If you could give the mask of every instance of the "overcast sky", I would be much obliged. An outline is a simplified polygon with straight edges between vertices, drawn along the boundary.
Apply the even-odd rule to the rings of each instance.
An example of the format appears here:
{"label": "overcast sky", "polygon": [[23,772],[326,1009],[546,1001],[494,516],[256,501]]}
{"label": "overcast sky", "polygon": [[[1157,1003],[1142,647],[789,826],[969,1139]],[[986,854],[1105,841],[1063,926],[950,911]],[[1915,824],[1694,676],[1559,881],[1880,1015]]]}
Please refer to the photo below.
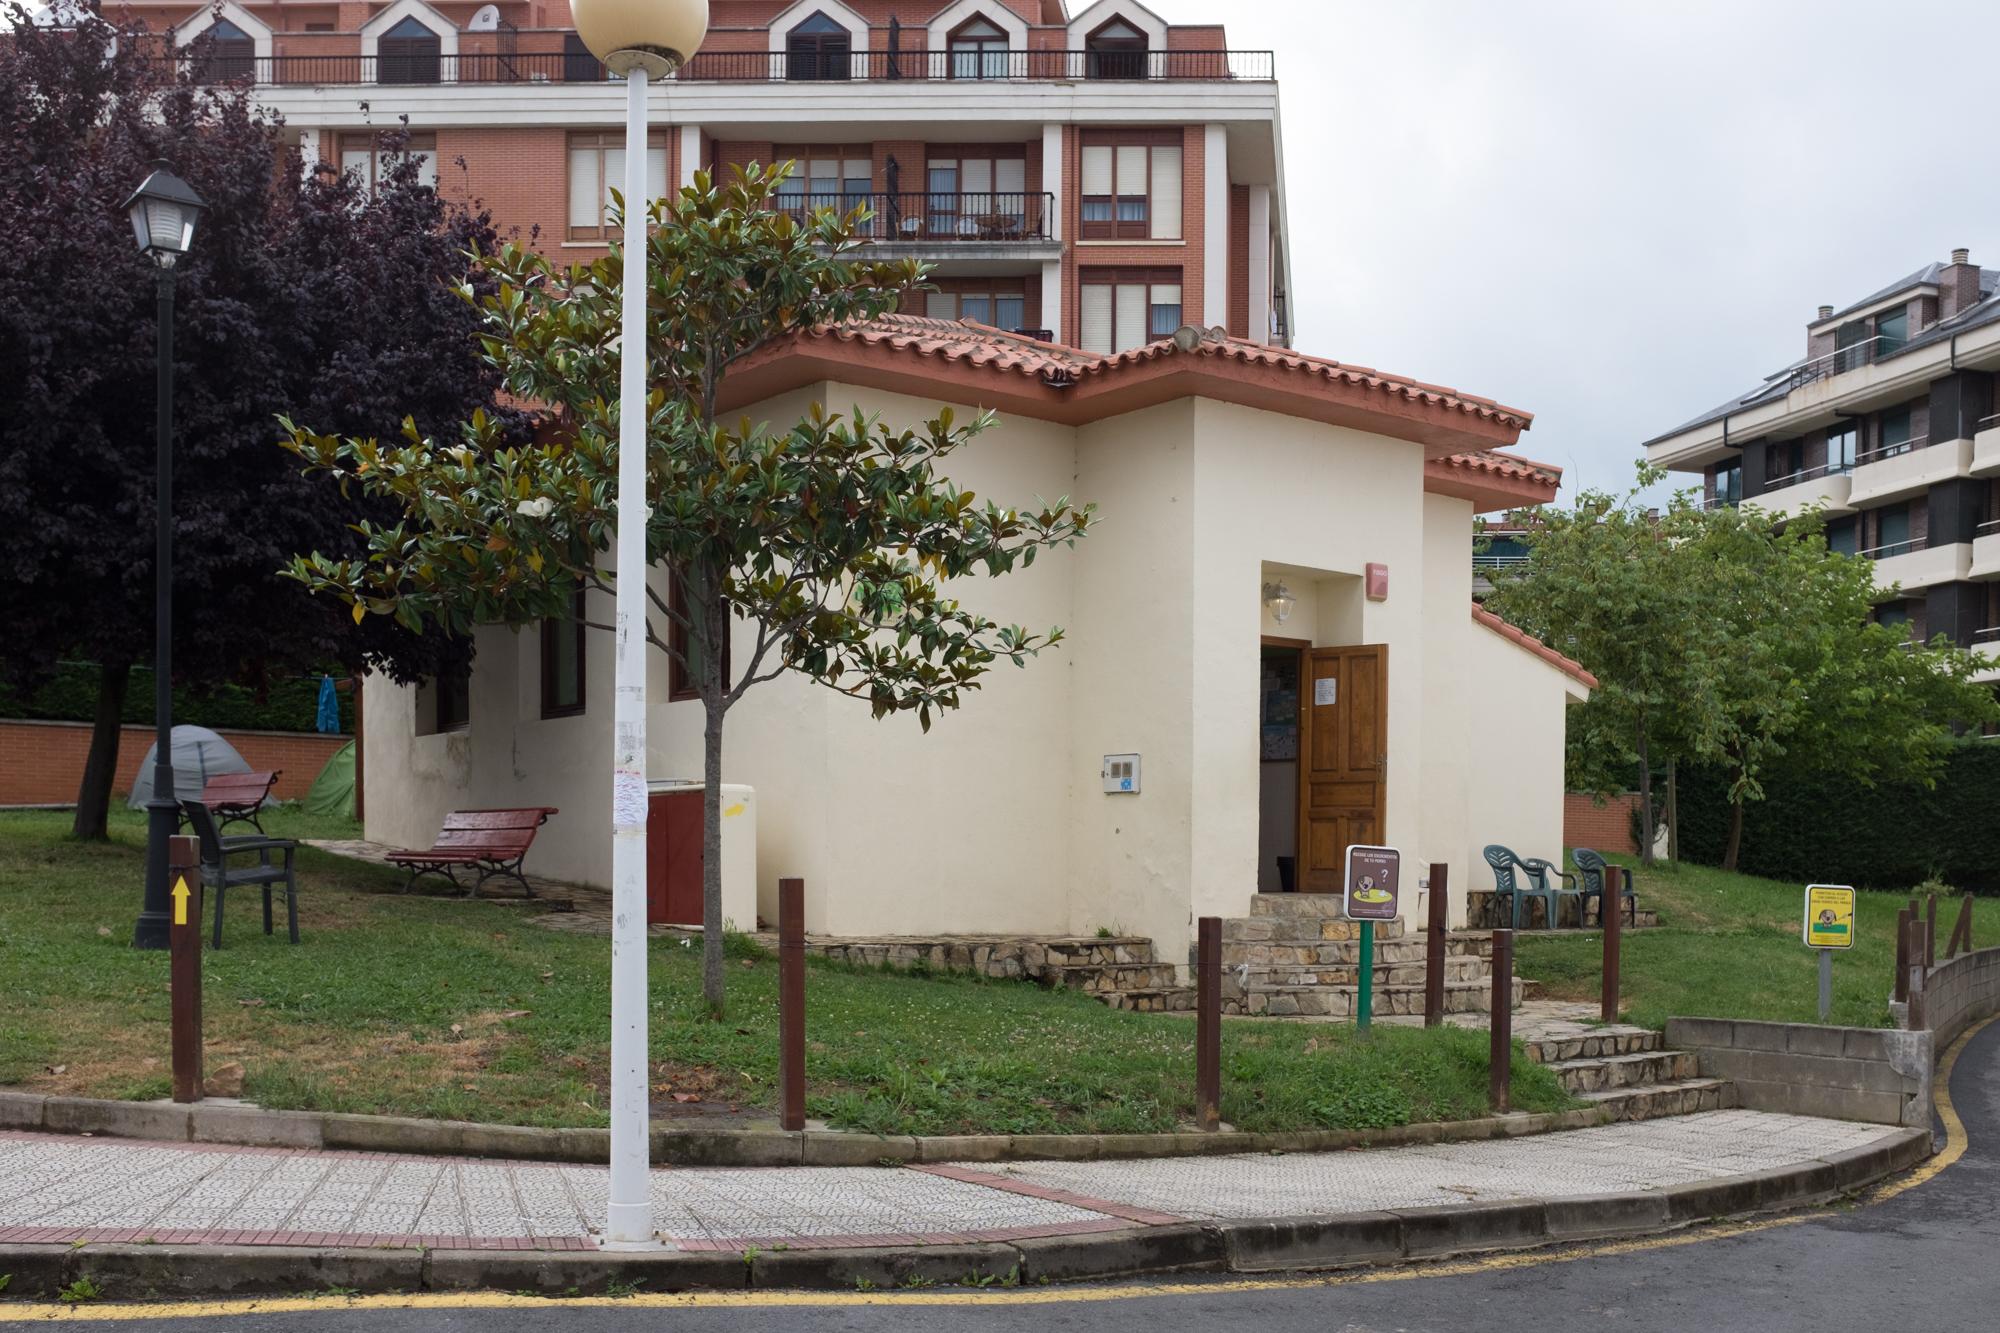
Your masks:
{"label": "overcast sky", "polygon": [[1612,0],[1146,0],[1169,22],[1226,22],[1231,47],[1276,50],[1284,119],[1297,347],[1483,394],[1536,414],[1517,452],[1563,466],[1571,484],[1624,490],[1641,441],[1733,396],[1804,353],[1804,325],[1820,303],[1846,304],[1962,245],[1988,267],[2000,267],[2000,130],[1991,60],[2000,47],[2000,2],[1691,0],[1644,4]]}

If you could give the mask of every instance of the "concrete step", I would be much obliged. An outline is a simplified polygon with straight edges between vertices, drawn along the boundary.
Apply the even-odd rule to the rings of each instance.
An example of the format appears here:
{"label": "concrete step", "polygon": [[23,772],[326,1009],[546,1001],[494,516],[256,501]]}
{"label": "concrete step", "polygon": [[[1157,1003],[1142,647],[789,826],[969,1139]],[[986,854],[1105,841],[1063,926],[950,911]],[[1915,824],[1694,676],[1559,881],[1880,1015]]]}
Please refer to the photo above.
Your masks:
{"label": "concrete step", "polygon": [[1736,1107],[1737,1095],[1734,1085],[1726,1080],[1695,1077],[1666,1083],[1604,1090],[1580,1095],[1585,1102],[1611,1107],[1618,1121],[1634,1121]]}
{"label": "concrete step", "polygon": [[1095,963],[1045,967],[1039,979],[1048,986],[1098,994],[1171,988],[1179,984],[1175,969],[1171,964],[1153,963]]}
{"label": "concrete step", "polygon": [[1630,1025],[1619,1024],[1600,1027],[1581,1033],[1524,1042],[1524,1049],[1529,1059],[1545,1065],[1593,1057],[1636,1054],[1661,1050],[1664,1034],[1654,1030]]}
{"label": "concrete step", "polygon": [[1100,993],[1096,997],[1110,1008],[1141,1012],[1186,1012],[1195,1009],[1196,992],[1190,987],[1160,987],[1154,988]]}
{"label": "concrete step", "polygon": [[[1248,964],[1253,967],[1274,966],[1355,965],[1358,961],[1359,941],[1309,939],[1304,941],[1232,942],[1226,939],[1222,947],[1222,964],[1226,968]],[[1427,944],[1422,938],[1408,937],[1375,943],[1376,963],[1423,965],[1427,955]],[[1490,958],[1490,937],[1482,939],[1446,936],[1446,958]]]}
{"label": "concrete step", "polygon": [[[1271,1017],[1313,1017],[1352,1018],[1359,988],[1352,985],[1256,985],[1247,987],[1240,998],[1232,1000],[1225,991],[1223,1006],[1224,1013]],[[1373,1013],[1384,1016],[1423,1015],[1425,1008],[1425,988],[1420,985],[1376,987],[1373,993]],[[1491,986],[1486,980],[1448,983],[1445,989],[1445,1012],[1450,1013],[1486,1012],[1489,1008]],[[1514,982],[1514,1004],[1520,1003],[1520,981]]]}
{"label": "concrete step", "polygon": [[[1224,943],[1299,943],[1357,941],[1361,923],[1348,921],[1335,915],[1254,913],[1254,906],[1267,900],[1261,897],[1253,901],[1253,915],[1246,918],[1225,918],[1222,924]],[[1376,923],[1375,938],[1377,945],[1405,938],[1404,925],[1399,921]]]}
{"label": "concrete step", "polygon": [[[1361,971],[1357,961],[1349,961],[1309,965],[1249,966],[1247,975],[1226,967],[1225,987],[1232,983],[1229,974],[1244,975],[1242,987],[1271,986],[1355,985]],[[1427,977],[1427,965],[1420,959],[1416,962],[1393,963],[1377,962],[1372,969],[1374,981],[1378,989],[1389,987],[1424,987]],[[1490,962],[1475,956],[1447,956],[1443,972],[1447,983],[1481,981],[1491,976]]]}
{"label": "concrete step", "polygon": [[1651,1051],[1638,1053],[1584,1058],[1551,1063],[1548,1067],[1556,1073],[1566,1090],[1576,1095],[1675,1083],[1699,1077],[1698,1060],[1691,1052]]}

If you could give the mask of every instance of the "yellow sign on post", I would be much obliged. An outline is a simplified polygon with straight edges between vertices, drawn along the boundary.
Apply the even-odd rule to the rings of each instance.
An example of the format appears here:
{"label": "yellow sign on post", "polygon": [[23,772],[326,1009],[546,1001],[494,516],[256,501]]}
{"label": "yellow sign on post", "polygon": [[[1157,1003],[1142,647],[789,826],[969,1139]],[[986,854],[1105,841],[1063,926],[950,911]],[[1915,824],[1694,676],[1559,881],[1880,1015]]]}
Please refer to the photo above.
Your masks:
{"label": "yellow sign on post", "polygon": [[184,876],[178,876],[175,881],[171,894],[173,905],[173,915],[172,924],[185,926],[188,922],[189,916],[188,902],[191,896],[191,891]]}
{"label": "yellow sign on post", "polygon": [[1805,944],[1817,949],[1846,949],[1852,947],[1855,921],[1855,890],[1850,886],[1810,885],[1806,891],[1804,927]]}

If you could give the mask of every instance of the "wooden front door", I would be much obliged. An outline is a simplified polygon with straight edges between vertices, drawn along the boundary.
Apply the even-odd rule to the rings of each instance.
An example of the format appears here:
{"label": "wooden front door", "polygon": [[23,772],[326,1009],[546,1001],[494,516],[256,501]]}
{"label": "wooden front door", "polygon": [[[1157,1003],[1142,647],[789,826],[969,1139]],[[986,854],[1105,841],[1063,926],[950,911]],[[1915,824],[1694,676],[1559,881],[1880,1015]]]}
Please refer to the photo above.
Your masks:
{"label": "wooden front door", "polygon": [[1386,733],[1387,645],[1372,646],[1314,649],[1305,654],[1306,672],[1301,688],[1299,888],[1303,892],[1339,893],[1343,887],[1345,849],[1353,844],[1380,845],[1385,831],[1387,739]]}

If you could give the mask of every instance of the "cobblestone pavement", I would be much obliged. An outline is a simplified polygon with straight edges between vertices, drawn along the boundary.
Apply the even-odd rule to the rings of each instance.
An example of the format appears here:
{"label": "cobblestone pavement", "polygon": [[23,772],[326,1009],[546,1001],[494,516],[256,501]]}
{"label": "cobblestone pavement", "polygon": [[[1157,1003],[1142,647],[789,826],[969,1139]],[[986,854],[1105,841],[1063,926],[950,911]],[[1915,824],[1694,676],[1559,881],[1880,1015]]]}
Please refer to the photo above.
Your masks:
{"label": "cobblestone pavement", "polygon": [[[1552,1198],[1651,1188],[1786,1165],[1866,1145],[1884,1134],[1880,1127],[1744,1111],[1727,1111],[1510,1140],[1325,1154],[884,1168],[662,1169],[652,1175],[652,1193],[661,1234],[682,1248],[722,1250],[958,1242],[1084,1233],[1183,1220],[1334,1213],[1505,1199]],[[153,1241],[160,1243],[425,1245],[457,1248],[586,1249],[605,1206],[606,1173],[601,1167],[146,1142],[12,1132],[0,1134],[0,1242]]]}

